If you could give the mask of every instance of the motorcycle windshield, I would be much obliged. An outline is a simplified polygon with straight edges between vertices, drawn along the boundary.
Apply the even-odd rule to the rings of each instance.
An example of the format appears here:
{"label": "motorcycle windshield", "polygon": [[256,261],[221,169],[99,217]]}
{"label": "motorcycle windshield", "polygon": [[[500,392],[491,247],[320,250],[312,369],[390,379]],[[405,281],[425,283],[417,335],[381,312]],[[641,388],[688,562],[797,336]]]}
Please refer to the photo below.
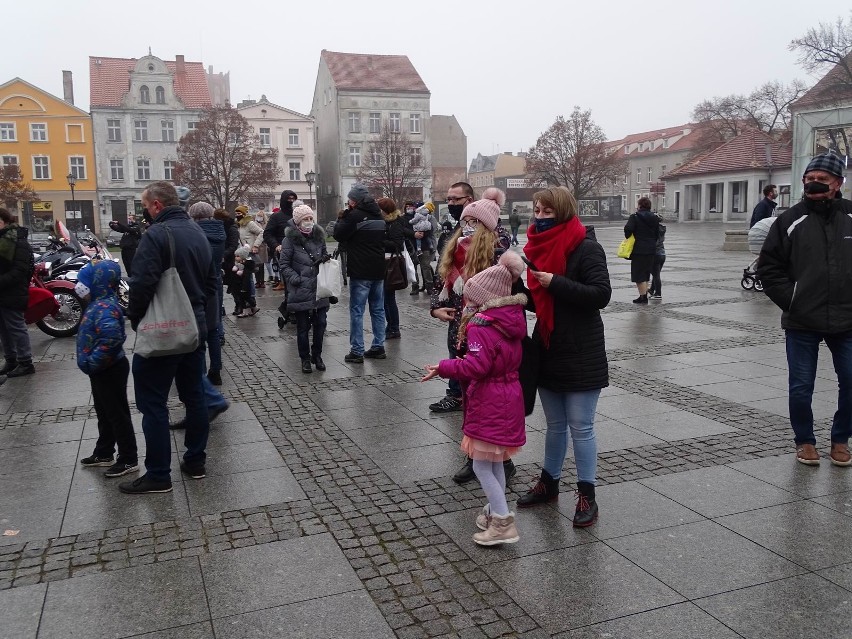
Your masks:
{"label": "motorcycle windshield", "polygon": [[56,225],[57,235],[64,238],[68,244],[70,246],[78,253],[83,253],[82,248],[76,236],[72,234],[63,222],[58,219],[55,224]]}

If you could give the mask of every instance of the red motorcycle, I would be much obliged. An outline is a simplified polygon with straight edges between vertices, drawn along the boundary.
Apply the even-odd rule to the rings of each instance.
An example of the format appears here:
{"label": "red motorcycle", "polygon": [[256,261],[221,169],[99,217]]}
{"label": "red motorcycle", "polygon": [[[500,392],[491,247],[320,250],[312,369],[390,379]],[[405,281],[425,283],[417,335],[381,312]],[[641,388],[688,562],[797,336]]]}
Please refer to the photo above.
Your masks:
{"label": "red motorcycle", "polygon": [[25,314],[27,323],[35,323],[38,328],[47,334],[56,337],[66,337],[75,335],[79,329],[85,304],[75,291],[75,283],[64,280],[51,280],[46,282],[41,279],[47,274],[47,267],[43,264],[37,264],[31,280],[29,292],[30,298],[28,308]]}

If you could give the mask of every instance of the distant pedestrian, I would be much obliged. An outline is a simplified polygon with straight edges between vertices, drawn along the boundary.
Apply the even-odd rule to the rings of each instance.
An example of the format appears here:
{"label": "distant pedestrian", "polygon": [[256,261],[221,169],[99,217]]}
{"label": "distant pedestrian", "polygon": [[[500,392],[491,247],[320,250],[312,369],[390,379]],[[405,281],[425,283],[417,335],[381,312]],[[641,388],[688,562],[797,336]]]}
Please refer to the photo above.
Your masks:
{"label": "distant pedestrian", "polygon": [[[406,223],[401,213],[397,208],[394,201],[389,198],[381,198],[377,201],[386,224],[385,256],[400,255],[406,250],[404,240],[404,227]],[[401,339],[399,311],[396,298],[396,290],[391,290],[385,285],[384,292],[384,305],[386,321],[385,339]]]}
{"label": "distant pedestrian", "polygon": [[763,189],[764,199],[759,202],[754,208],[750,223],[750,228],[763,219],[772,217],[777,204],[776,200],[778,195],[778,190],[776,185],[770,184]]}
{"label": "distant pedestrian", "polygon": [[[279,210],[273,213],[270,217],[263,231],[263,238],[266,243],[270,259],[278,259],[281,250],[281,246],[287,227],[292,221],[294,203],[298,197],[294,191],[290,190],[285,190],[281,193]],[[284,290],[285,286],[283,280],[279,279],[279,281],[272,289],[276,291]]]}
{"label": "distant pedestrian", "polygon": [[640,296],[632,302],[636,304],[647,304],[649,283],[655,255],[660,223],[659,218],[651,212],[651,200],[646,197],[641,197],[638,202],[637,211],[630,216],[624,228],[624,237],[629,238],[632,234],[636,240],[630,257],[631,263],[631,281],[635,283]]}
{"label": "distant pedestrian", "polygon": [[659,225],[659,232],[655,252],[651,276],[651,283],[649,291],[649,296],[654,299],[662,299],[661,290],[661,281],[660,274],[666,259],[666,253],[664,243],[666,231],[666,226],[661,222]]}
{"label": "distant pedestrian", "polygon": [[512,245],[518,245],[519,243],[517,237],[521,223],[519,214],[516,206],[509,215],[508,219],[510,227],[511,233],[511,239]]}

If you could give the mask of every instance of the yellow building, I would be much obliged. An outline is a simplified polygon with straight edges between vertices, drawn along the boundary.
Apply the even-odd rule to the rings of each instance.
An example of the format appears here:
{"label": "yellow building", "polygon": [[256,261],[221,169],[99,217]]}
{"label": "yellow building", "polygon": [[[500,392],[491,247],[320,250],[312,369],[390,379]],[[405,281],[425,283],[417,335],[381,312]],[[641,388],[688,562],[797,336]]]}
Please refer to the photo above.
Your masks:
{"label": "yellow building", "polygon": [[[27,182],[35,189],[41,201],[33,203],[16,203],[13,207],[23,225],[29,226],[34,233],[50,230],[55,219],[64,221],[73,229],[86,227],[100,233],[95,207],[97,201],[92,124],[89,114],[67,102],[18,78],[0,85],[0,162],[4,165],[16,164]],[[69,182],[70,175],[76,178],[73,197]]]}

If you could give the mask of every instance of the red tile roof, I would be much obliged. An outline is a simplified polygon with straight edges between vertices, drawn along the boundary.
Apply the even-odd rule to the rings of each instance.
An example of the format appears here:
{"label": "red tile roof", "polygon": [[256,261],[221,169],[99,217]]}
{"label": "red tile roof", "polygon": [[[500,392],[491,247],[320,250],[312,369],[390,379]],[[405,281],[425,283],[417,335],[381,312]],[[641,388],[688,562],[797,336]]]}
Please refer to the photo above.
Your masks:
{"label": "red tile roof", "polygon": [[[621,139],[607,142],[607,147],[620,149],[633,144],[639,144],[673,137],[677,135],[682,136],[667,148],[662,145],[655,148],[641,151],[635,150],[629,154],[622,151],[623,155],[633,157],[635,153],[643,157],[665,153],[690,150],[695,147],[699,140],[699,125],[695,124],[682,125],[638,133],[629,135]],[[684,135],[686,130],[691,131]]]}
{"label": "red tile roof", "polygon": [[[814,107],[835,105],[840,103],[847,104],[852,102],[852,80],[842,66],[837,63],[808,91],[791,105],[791,109],[798,111]],[[852,69],[852,52],[845,59],[846,67]]]}
{"label": "red tile roof", "polygon": [[671,179],[686,175],[693,175],[754,169],[769,169],[766,159],[766,145],[770,144],[772,168],[790,167],[792,163],[792,147],[789,137],[785,137],[784,141],[780,141],[761,131],[749,130],[731,139],[714,149],[698,157],[667,173],[662,179]]}
{"label": "red tile roof", "polygon": [[[129,90],[130,75],[139,60],[134,59],[95,57],[90,56],[90,107],[111,107],[120,106],[123,98]],[[163,61],[174,78],[175,92],[187,108],[203,108],[212,106],[212,103],[203,62],[184,62],[185,73],[177,75],[177,61]]]}
{"label": "red tile roof", "polygon": [[407,56],[397,55],[354,54],[328,51],[323,49],[320,57],[325,61],[336,87],[344,90],[387,91],[429,93],[429,90]]}

